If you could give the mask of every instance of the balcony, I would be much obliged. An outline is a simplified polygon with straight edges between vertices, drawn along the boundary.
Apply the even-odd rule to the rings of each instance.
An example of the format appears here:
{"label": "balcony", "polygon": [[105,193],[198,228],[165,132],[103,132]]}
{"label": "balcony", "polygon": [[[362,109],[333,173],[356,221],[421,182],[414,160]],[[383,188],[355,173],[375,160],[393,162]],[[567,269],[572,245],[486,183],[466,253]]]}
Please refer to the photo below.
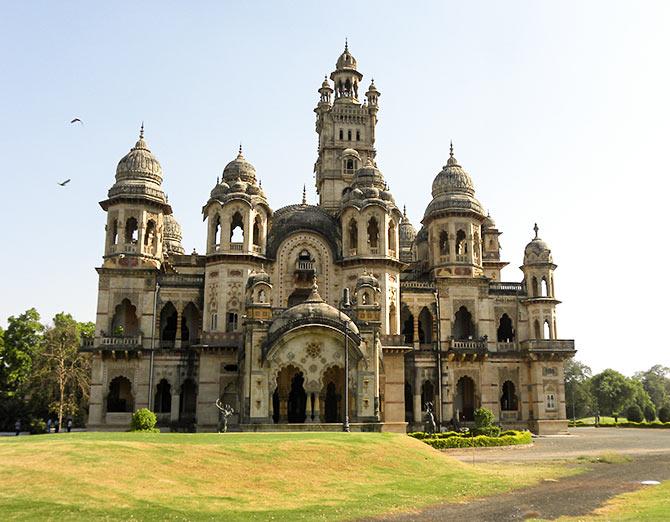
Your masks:
{"label": "balcony", "polygon": [[461,263],[466,263],[468,262],[468,258],[467,254],[458,254],[454,257],[456,258],[456,262]]}
{"label": "balcony", "polygon": [[379,247],[370,247],[370,254],[373,255],[378,255],[379,253]]}
{"label": "balcony", "polygon": [[256,254],[260,254],[261,252],[261,246],[259,245],[254,245],[256,244],[252,245],[252,252]]}
{"label": "balcony", "polygon": [[472,340],[474,339],[462,340],[450,339],[448,346],[450,350],[463,351],[486,351],[488,343],[486,339],[480,339]]}
{"label": "balcony", "polygon": [[231,242],[230,245],[230,250],[234,252],[242,252],[243,250],[243,243],[241,242]]}
{"label": "balcony", "polygon": [[412,342],[405,342],[405,336],[402,334],[386,335],[384,334],[380,336],[380,339],[382,346],[408,346],[406,347],[412,346]]}
{"label": "balcony", "polygon": [[393,258],[396,257],[396,251],[392,249],[389,249],[388,252],[388,256]]}
{"label": "balcony", "polygon": [[141,334],[136,336],[110,336],[104,335],[94,338],[82,338],[80,346],[82,351],[92,351],[96,350],[115,351],[115,350],[122,351],[138,350],[142,348],[143,339]]}
{"label": "balcony", "polygon": [[511,282],[489,282],[489,295],[525,295],[525,289],[523,283]]}
{"label": "balcony", "polygon": [[530,352],[564,352],[569,353],[575,351],[574,340],[543,339],[529,339],[531,340],[522,341],[520,344],[522,350],[526,350]]}
{"label": "balcony", "polygon": [[310,272],[314,271],[314,268],[315,262],[310,260],[298,260],[296,263],[296,270],[299,271],[303,271]]}
{"label": "balcony", "polygon": [[440,264],[445,264],[449,262],[449,255],[441,255],[440,254],[439,259]]}
{"label": "balcony", "polygon": [[512,341],[510,342],[496,342],[496,348],[498,353],[503,353],[516,352],[519,350],[517,342]]}

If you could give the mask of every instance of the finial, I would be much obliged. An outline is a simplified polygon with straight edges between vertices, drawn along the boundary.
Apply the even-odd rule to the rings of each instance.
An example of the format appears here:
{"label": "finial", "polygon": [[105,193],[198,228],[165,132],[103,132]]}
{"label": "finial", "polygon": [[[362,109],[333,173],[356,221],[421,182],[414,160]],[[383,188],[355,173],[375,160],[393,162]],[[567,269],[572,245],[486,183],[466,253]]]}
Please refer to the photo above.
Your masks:
{"label": "finial", "polygon": [[258,180],[259,188],[262,189],[262,180],[260,179]]}
{"label": "finial", "polygon": [[304,183],[303,188],[302,201],[302,205],[307,205],[306,190],[306,186]]}
{"label": "finial", "polygon": [[238,153],[238,156],[242,156],[242,143],[240,142]]}
{"label": "finial", "polygon": [[539,228],[536,222],[534,225],[535,238],[533,239],[539,239],[538,232],[539,232]]}
{"label": "finial", "polygon": [[403,217],[406,218],[407,218],[406,207],[406,205],[403,205]]}
{"label": "finial", "polygon": [[453,141],[450,140],[450,157],[453,157],[454,155]]}
{"label": "finial", "polygon": [[140,139],[143,139],[144,137],[144,123],[142,120],[140,131],[140,136],[139,134]]}
{"label": "finial", "polygon": [[345,36],[345,52],[348,52],[348,40]]}
{"label": "finial", "polygon": [[218,175],[216,179],[217,180],[216,182],[217,186],[220,182],[220,179]]}

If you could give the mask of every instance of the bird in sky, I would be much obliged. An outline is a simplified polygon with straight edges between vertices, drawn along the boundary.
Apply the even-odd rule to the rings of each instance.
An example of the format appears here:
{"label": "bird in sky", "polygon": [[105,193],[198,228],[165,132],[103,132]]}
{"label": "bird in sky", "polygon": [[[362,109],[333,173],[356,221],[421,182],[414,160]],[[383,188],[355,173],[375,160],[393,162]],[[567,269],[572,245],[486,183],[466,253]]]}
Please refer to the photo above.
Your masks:
{"label": "bird in sky", "polygon": [[78,123],[82,124],[83,126],[83,123],[81,119],[75,117],[75,118],[70,121],[71,124]]}
{"label": "bird in sky", "polygon": [[68,179],[62,182],[58,182],[58,185],[63,186],[63,187],[67,185],[71,180],[72,179]]}

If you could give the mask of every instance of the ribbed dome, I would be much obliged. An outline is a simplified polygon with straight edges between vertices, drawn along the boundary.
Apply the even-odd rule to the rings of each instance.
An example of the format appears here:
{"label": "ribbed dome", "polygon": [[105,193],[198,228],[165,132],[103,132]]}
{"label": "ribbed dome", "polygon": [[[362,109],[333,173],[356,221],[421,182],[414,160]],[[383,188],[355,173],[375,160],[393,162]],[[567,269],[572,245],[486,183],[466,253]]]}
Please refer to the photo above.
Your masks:
{"label": "ribbed dome", "polygon": [[535,238],[529,243],[527,245],[524,250],[524,265],[553,263],[551,251],[547,243],[538,237],[539,228],[538,228],[536,223],[534,228],[535,232]]}
{"label": "ribbed dome", "polygon": [[248,183],[256,183],[256,172],[254,166],[245,159],[242,153],[242,149],[240,145],[238,156],[232,161],[227,164],[223,171],[223,179],[230,184],[238,179]]}
{"label": "ribbed dome", "polygon": [[433,214],[448,210],[466,211],[469,210],[484,216],[484,210],[479,202],[475,197],[474,185],[469,175],[458,163],[453,153],[453,145],[450,151],[450,156],[447,163],[436,177],[432,186],[432,193],[433,199],[425,211],[424,219]]}
{"label": "ribbed dome", "polygon": [[358,276],[356,286],[356,291],[364,287],[369,287],[376,290],[380,290],[380,285],[378,279],[371,273],[366,270],[362,274]]}
{"label": "ribbed dome", "polygon": [[181,242],[182,240],[182,232],[181,227],[173,215],[168,214],[163,217],[163,249],[165,254],[175,254],[184,255],[184,250]]}
{"label": "ribbed dome", "polygon": [[260,271],[253,271],[249,276],[246,283],[246,289],[248,289],[259,283],[266,283],[270,285],[271,281],[270,277],[262,267]]}
{"label": "ribbed dome", "polygon": [[351,185],[356,188],[371,187],[381,190],[385,190],[386,184],[383,175],[379,169],[373,164],[371,160],[368,160],[368,162],[365,166],[358,169],[355,174]]}
{"label": "ribbed dome", "polygon": [[399,228],[399,239],[401,243],[412,243],[416,237],[417,232],[415,228],[410,221],[406,213],[406,208],[403,208],[403,216],[400,223]]}
{"label": "ribbed dome", "polygon": [[116,197],[145,197],[161,203],[166,203],[166,197],[161,188],[162,178],[162,168],[157,159],[150,150],[144,138],[144,130],[142,125],[139,138],[134,147],[119,161],[116,171],[116,181],[107,194],[110,199]]}
{"label": "ribbed dome", "polygon": [[351,54],[348,49],[348,44],[345,44],[345,49],[338,59],[336,65],[336,70],[349,69],[356,69],[357,65],[356,59]]}

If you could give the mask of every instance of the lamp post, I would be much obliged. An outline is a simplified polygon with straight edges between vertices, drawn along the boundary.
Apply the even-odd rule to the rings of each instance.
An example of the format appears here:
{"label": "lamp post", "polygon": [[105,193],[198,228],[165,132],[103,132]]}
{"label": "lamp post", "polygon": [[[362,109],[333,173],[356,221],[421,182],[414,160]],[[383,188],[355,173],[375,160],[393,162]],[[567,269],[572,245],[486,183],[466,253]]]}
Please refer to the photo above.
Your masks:
{"label": "lamp post", "polygon": [[154,369],[155,333],[157,310],[158,300],[160,285],[157,277],[156,279],[154,295],[154,301],[151,334],[151,345],[150,356],[148,394],[148,409],[153,410],[153,391]]}
{"label": "lamp post", "polygon": [[[349,392],[348,388],[349,366],[348,339],[348,324],[349,320],[348,318],[344,320],[344,400],[344,411],[343,424],[342,426],[343,432],[350,432],[349,413]],[[343,293],[343,297],[340,309],[346,309],[350,307],[349,288],[344,288]]]}

